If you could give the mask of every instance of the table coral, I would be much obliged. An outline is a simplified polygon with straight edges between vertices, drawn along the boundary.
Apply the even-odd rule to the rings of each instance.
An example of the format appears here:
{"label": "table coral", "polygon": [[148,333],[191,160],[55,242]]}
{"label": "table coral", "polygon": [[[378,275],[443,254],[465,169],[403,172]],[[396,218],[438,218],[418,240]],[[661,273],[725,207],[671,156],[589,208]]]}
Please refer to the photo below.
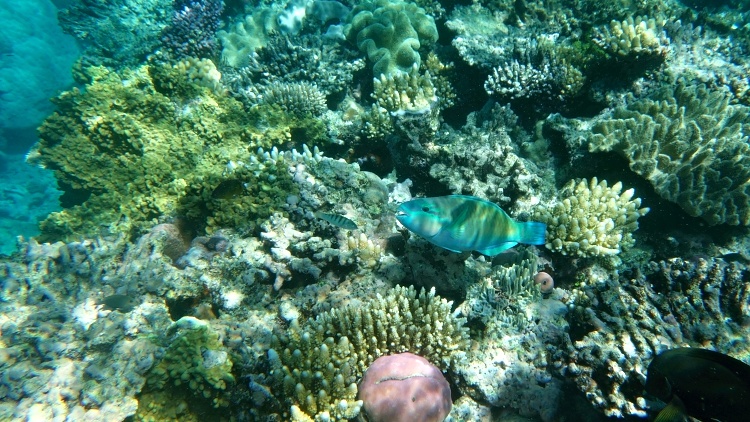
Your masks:
{"label": "table coral", "polygon": [[747,106],[731,104],[732,95],[722,90],[711,90],[702,85],[693,85],[681,80],[673,87],[666,87],[643,99],[628,98],[627,105],[615,109],[595,119],[586,138],[590,152],[615,151],[627,159],[631,169],[649,181],[660,196],[681,206],[689,215],[701,217],[710,224],[750,225],[750,149],[749,143],[750,123],[750,110]]}

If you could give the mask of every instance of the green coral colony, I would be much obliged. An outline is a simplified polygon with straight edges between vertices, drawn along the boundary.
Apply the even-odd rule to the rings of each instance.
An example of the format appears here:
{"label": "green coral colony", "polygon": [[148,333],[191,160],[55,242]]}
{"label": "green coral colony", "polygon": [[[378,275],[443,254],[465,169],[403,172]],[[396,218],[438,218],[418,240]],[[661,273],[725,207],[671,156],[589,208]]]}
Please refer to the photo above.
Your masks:
{"label": "green coral colony", "polygon": [[[41,221],[39,238],[22,241],[22,251],[0,261],[0,420],[172,420],[343,421],[366,417],[358,385],[370,365],[381,356],[409,352],[427,359],[447,376],[454,402],[449,420],[532,420],[547,421],[650,416],[654,410],[643,395],[649,362],[669,348],[709,348],[747,362],[750,357],[750,254],[747,228],[750,224],[750,34],[747,2],[597,1],[294,0],[287,2],[117,0],[112,3],[73,1],[60,14],[63,28],[89,46],[73,70],[79,86],[52,98],[56,111],[42,123],[27,162],[52,170],[62,193],[61,209]],[[462,247],[468,227],[482,228],[467,215],[441,214],[441,225],[465,218],[446,241],[431,240],[427,221],[416,236],[398,223],[396,211],[430,197],[463,198],[492,208],[517,227],[539,228],[532,237],[509,236],[503,247]]]}

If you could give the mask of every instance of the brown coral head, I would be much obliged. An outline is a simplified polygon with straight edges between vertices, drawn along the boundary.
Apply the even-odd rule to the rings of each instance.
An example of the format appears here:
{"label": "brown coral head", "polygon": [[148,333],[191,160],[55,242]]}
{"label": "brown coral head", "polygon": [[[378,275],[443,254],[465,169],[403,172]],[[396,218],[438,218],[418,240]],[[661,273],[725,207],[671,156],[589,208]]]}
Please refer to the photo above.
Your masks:
{"label": "brown coral head", "polygon": [[554,281],[551,275],[545,272],[538,272],[534,277],[534,282],[540,285],[540,290],[543,294],[550,293],[554,288]]}
{"label": "brown coral head", "polygon": [[444,420],[450,412],[452,406],[450,386],[439,369],[424,358],[410,353],[403,353],[394,355],[383,356],[375,360],[366,371],[359,386],[359,397],[362,401],[367,419],[371,422],[439,422]]}

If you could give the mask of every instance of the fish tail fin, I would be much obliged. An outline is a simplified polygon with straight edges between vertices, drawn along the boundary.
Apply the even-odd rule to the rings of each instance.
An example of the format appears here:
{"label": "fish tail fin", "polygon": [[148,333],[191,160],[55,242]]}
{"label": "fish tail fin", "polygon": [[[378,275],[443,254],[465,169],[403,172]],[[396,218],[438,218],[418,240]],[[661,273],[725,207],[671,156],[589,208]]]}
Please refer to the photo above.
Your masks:
{"label": "fish tail fin", "polygon": [[546,224],[539,222],[527,222],[523,223],[519,223],[520,235],[519,243],[534,245],[541,245],[545,244],[546,232]]}

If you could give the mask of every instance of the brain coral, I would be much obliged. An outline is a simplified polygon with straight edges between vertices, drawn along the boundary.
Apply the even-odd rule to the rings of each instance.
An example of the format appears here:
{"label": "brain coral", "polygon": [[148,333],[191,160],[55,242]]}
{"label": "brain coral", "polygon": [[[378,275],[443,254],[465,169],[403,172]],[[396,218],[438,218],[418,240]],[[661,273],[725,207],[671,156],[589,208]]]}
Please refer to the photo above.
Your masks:
{"label": "brain coral", "polygon": [[615,151],[629,160],[631,169],[650,181],[659,195],[680,205],[689,215],[701,217],[710,224],[750,225],[750,219],[750,110],[747,106],[730,104],[731,94],[724,91],[711,91],[702,85],[687,85],[683,80],[674,87],[667,87],[644,99],[630,100],[628,105],[616,108],[612,114],[595,122],[588,138],[589,151]]}
{"label": "brain coral", "polygon": [[439,36],[433,17],[426,15],[423,9],[414,4],[395,0],[377,0],[373,2],[364,2],[353,9],[351,24],[346,27],[347,39],[356,44],[361,51],[366,52],[370,60],[374,62],[373,73],[377,76],[381,74],[390,74],[396,72],[409,72],[414,64],[420,66],[421,60],[418,50],[436,42]]}

